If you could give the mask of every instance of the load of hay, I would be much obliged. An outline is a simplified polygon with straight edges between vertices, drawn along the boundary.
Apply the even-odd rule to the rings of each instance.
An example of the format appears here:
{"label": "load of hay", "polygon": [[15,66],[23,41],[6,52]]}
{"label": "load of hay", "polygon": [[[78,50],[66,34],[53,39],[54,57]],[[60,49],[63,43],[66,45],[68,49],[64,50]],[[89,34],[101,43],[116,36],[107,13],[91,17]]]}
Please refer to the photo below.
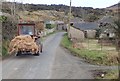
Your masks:
{"label": "load of hay", "polygon": [[19,50],[23,51],[21,50],[25,51],[28,50],[26,51],[31,51],[33,55],[34,54],[37,53],[39,48],[37,44],[36,43],[35,41],[34,43],[35,39],[35,38],[30,37],[32,36],[26,35],[21,35],[16,37],[12,40],[11,41],[9,47],[9,54],[12,54],[13,52],[17,52],[18,50],[21,51]]}

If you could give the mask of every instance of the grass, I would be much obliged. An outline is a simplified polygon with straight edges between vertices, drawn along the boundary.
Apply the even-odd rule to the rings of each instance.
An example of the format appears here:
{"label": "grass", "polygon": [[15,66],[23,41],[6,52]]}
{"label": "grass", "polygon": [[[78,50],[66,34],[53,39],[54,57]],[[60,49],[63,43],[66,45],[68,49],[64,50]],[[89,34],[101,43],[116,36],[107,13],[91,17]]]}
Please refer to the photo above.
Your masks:
{"label": "grass", "polygon": [[42,37],[42,43],[46,38],[47,37],[57,32],[55,31],[53,32],[52,32],[48,34],[47,35]]}
{"label": "grass", "polygon": [[[112,79],[109,81],[113,81],[114,78],[115,81],[118,80],[119,76],[119,71],[117,70],[99,70],[95,72],[94,73],[94,78],[97,79],[102,79],[100,80],[105,79]],[[101,75],[104,74],[103,76]]]}
{"label": "grass", "polygon": [[43,37],[47,37],[57,32],[55,31],[54,31],[50,33]]}
{"label": "grass", "polygon": [[84,40],[86,41],[82,42],[85,47],[91,50],[96,50],[109,51],[107,50],[111,51],[112,49],[112,51],[116,51],[116,49],[115,45],[107,45],[109,46],[101,45],[100,42],[99,44],[97,39],[86,39]]}
{"label": "grass", "polygon": [[61,42],[61,45],[69,50],[75,55],[79,57],[81,57],[85,59],[86,59],[86,61],[93,64],[102,65],[115,65],[113,62],[112,64],[110,63],[111,61],[110,62],[111,58],[110,60],[108,59],[106,51],[96,50],[81,49],[73,48],[72,43],[69,39],[68,40],[67,34],[65,34]]}
{"label": "grass", "polygon": [[4,57],[8,55],[8,49],[9,41],[8,40],[4,40],[2,43],[2,56]]}
{"label": "grass", "polygon": [[108,71],[104,78],[102,79],[118,79],[119,77],[119,71],[117,70],[111,70],[113,71]]}

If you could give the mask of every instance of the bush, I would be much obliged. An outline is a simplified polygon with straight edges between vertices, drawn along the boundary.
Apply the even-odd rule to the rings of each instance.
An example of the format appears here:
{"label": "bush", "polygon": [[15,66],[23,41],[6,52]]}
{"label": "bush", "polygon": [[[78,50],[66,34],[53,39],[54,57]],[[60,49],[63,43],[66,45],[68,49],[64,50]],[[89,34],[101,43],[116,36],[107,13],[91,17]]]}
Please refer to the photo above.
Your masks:
{"label": "bush", "polygon": [[8,52],[8,50],[3,44],[2,46],[2,56],[6,56]]}
{"label": "bush", "polygon": [[0,16],[0,22],[3,22],[7,20],[7,17],[5,16]]}
{"label": "bush", "polygon": [[2,56],[4,56],[8,55],[8,53],[9,41],[8,40],[4,40],[2,43]]}
{"label": "bush", "polygon": [[46,28],[49,29],[51,29],[55,27],[55,25],[53,24],[46,24]]}

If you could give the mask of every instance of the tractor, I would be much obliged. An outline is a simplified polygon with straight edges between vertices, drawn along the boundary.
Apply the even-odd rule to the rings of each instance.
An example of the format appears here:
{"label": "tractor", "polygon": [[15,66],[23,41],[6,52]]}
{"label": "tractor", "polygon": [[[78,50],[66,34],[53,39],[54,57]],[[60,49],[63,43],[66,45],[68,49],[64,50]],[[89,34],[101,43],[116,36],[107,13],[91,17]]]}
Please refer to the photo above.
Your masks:
{"label": "tractor", "polygon": [[[18,23],[17,28],[18,26],[18,36],[26,36],[26,35],[31,37],[32,38],[36,39],[34,41],[34,43],[39,47],[39,51],[38,49],[37,53],[33,54],[31,51],[35,49],[28,49],[27,47],[27,49],[23,47],[19,48],[16,54],[16,56],[25,55],[30,55],[39,56],[40,54],[40,52],[41,54],[43,50],[43,46],[40,39],[42,38],[40,37],[42,36],[38,35],[38,30],[36,28],[36,24],[33,22],[26,22],[28,23],[24,22],[25,23],[21,22],[23,23]],[[28,43],[29,43],[29,42],[28,41]]]}

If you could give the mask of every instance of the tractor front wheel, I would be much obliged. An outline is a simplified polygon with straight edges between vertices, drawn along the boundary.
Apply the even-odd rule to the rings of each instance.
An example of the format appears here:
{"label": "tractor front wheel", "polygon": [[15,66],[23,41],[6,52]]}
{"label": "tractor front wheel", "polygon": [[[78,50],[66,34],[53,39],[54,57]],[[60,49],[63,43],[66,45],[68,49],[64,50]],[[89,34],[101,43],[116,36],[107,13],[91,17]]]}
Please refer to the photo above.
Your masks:
{"label": "tractor front wheel", "polygon": [[40,52],[42,53],[43,51],[43,45],[41,44]]}

